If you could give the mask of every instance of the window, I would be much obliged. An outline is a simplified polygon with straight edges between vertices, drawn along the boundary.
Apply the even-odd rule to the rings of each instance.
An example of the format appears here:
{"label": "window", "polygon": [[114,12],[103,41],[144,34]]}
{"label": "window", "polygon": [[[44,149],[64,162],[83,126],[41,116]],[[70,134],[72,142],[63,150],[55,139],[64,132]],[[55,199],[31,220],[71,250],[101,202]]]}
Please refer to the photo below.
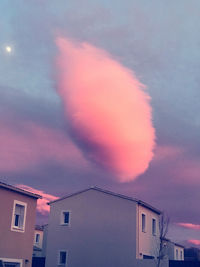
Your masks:
{"label": "window", "polygon": [[183,250],[182,252],[181,250],[180,255],[181,260],[183,260]]}
{"label": "window", "polygon": [[64,225],[69,225],[70,221],[70,212],[68,211],[63,211],[61,215],[61,224]]}
{"label": "window", "polygon": [[178,260],[178,249],[176,249],[176,260]]}
{"label": "window", "polygon": [[156,233],[156,219],[152,219],[152,235],[154,235],[155,237]]}
{"label": "window", "polygon": [[26,203],[15,200],[14,203],[13,208],[13,212],[12,221],[11,230],[15,231],[19,231],[24,232],[25,228],[26,211],[27,204]]}
{"label": "window", "polygon": [[37,233],[35,237],[35,243],[39,243],[40,239],[40,234]]}
{"label": "window", "polygon": [[146,215],[144,214],[142,214],[142,232],[146,232]]}
{"label": "window", "polygon": [[65,251],[60,251],[59,254],[59,265],[62,266],[66,266],[67,260],[67,252]]}

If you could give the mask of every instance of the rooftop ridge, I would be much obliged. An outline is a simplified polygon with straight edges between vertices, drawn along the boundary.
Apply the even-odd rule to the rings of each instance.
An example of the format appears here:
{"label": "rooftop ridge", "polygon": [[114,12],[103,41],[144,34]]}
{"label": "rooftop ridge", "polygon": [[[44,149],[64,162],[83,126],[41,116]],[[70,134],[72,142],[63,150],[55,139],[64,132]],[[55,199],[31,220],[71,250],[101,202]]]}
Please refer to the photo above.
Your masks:
{"label": "rooftop ridge", "polygon": [[27,195],[34,198],[42,198],[42,196],[33,193],[20,188],[6,183],[1,181],[0,182],[0,189],[1,187],[6,189],[9,190],[20,193],[26,195]]}
{"label": "rooftop ridge", "polygon": [[90,190],[94,190],[111,195],[125,199],[131,201],[133,201],[139,204],[140,205],[145,207],[151,210],[160,215],[162,213],[161,211],[157,209],[145,202],[141,200],[131,197],[121,194],[117,193],[104,189],[100,188],[96,186],[92,186],[88,188],[71,194],[64,196],[56,200],[52,201],[46,204],[50,205],[54,203],[70,197],[86,192]]}

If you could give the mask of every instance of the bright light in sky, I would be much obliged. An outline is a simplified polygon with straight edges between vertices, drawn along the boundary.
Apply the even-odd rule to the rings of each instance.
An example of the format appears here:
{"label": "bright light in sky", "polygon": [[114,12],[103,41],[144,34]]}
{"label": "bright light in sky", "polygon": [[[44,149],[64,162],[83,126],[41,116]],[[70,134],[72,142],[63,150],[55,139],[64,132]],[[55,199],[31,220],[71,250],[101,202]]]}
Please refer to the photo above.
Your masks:
{"label": "bright light in sky", "polygon": [[12,51],[12,50],[11,46],[6,46],[5,49],[7,53],[11,53]]}

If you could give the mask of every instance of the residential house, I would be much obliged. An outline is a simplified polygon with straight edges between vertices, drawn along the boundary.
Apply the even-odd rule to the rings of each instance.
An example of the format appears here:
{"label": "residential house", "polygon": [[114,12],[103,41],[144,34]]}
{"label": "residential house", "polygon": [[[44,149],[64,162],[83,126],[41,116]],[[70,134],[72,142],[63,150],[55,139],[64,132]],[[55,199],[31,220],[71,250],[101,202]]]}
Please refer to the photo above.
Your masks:
{"label": "residential house", "polygon": [[170,260],[184,261],[184,246],[181,245],[173,242],[170,239],[164,238],[162,243],[163,247],[163,255],[169,259]]}
{"label": "residential house", "polygon": [[43,241],[43,226],[36,225],[35,227],[34,238],[33,253],[33,257],[42,257],[43,255],[42,251]]}
{"label": "residential house", "polygon": [[80,267],[84,266],[91,267],[112,267],[155,266],[155,262],[158,255],[160,241],[159,228],[159,216],[161,212],[157,209],[142,201],[95,187],[90,188],[64,197],[49,203],[50,207],[50,212],[48,228],[46,255],[46,267],[54,267],[58,266],[73,267]]}
{"label": "residential house", "polygon": [[47,232],[48,224],[40,226],[38,225],[35,226],[34,239],[33,253],[33,257],[45,257],[46,255],[46,248]]}
{"label": "residential house", "polygon": [[32,193],[10,185],[0,182],[0,215],[1,213],[0,222],[0,260],[4,262],[5,267],[30,267],[32,260],[32,253],[34,232],[36,209],[37,200],[40,196]]}

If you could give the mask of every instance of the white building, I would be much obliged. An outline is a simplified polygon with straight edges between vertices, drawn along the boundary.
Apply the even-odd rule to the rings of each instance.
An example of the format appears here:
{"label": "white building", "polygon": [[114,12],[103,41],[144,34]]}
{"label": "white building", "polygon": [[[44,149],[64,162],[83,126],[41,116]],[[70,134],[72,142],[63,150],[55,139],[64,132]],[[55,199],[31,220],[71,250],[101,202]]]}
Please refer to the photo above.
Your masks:
{"label": "white building", "polygon": [[170,240],[165,238],[163,241],[163,253],[169,260],[173,260],[184,261],[184,246],[181,245],[173,242]]}
{"label": "white building", "polygon": [[46,262],[46,267],[64,266],[69,267],[80,267],[84,266],[91,267],[112,267],[155,266],[155,260],[147,260],[145,259],[157,258],[160,238],[159,233],[159,219],[160,211],[156,209],[144,202],[133,198],[118,194],[95,187],[94,187],[72,194],[54,201],[50,202],[50,213],[47,239]]}

